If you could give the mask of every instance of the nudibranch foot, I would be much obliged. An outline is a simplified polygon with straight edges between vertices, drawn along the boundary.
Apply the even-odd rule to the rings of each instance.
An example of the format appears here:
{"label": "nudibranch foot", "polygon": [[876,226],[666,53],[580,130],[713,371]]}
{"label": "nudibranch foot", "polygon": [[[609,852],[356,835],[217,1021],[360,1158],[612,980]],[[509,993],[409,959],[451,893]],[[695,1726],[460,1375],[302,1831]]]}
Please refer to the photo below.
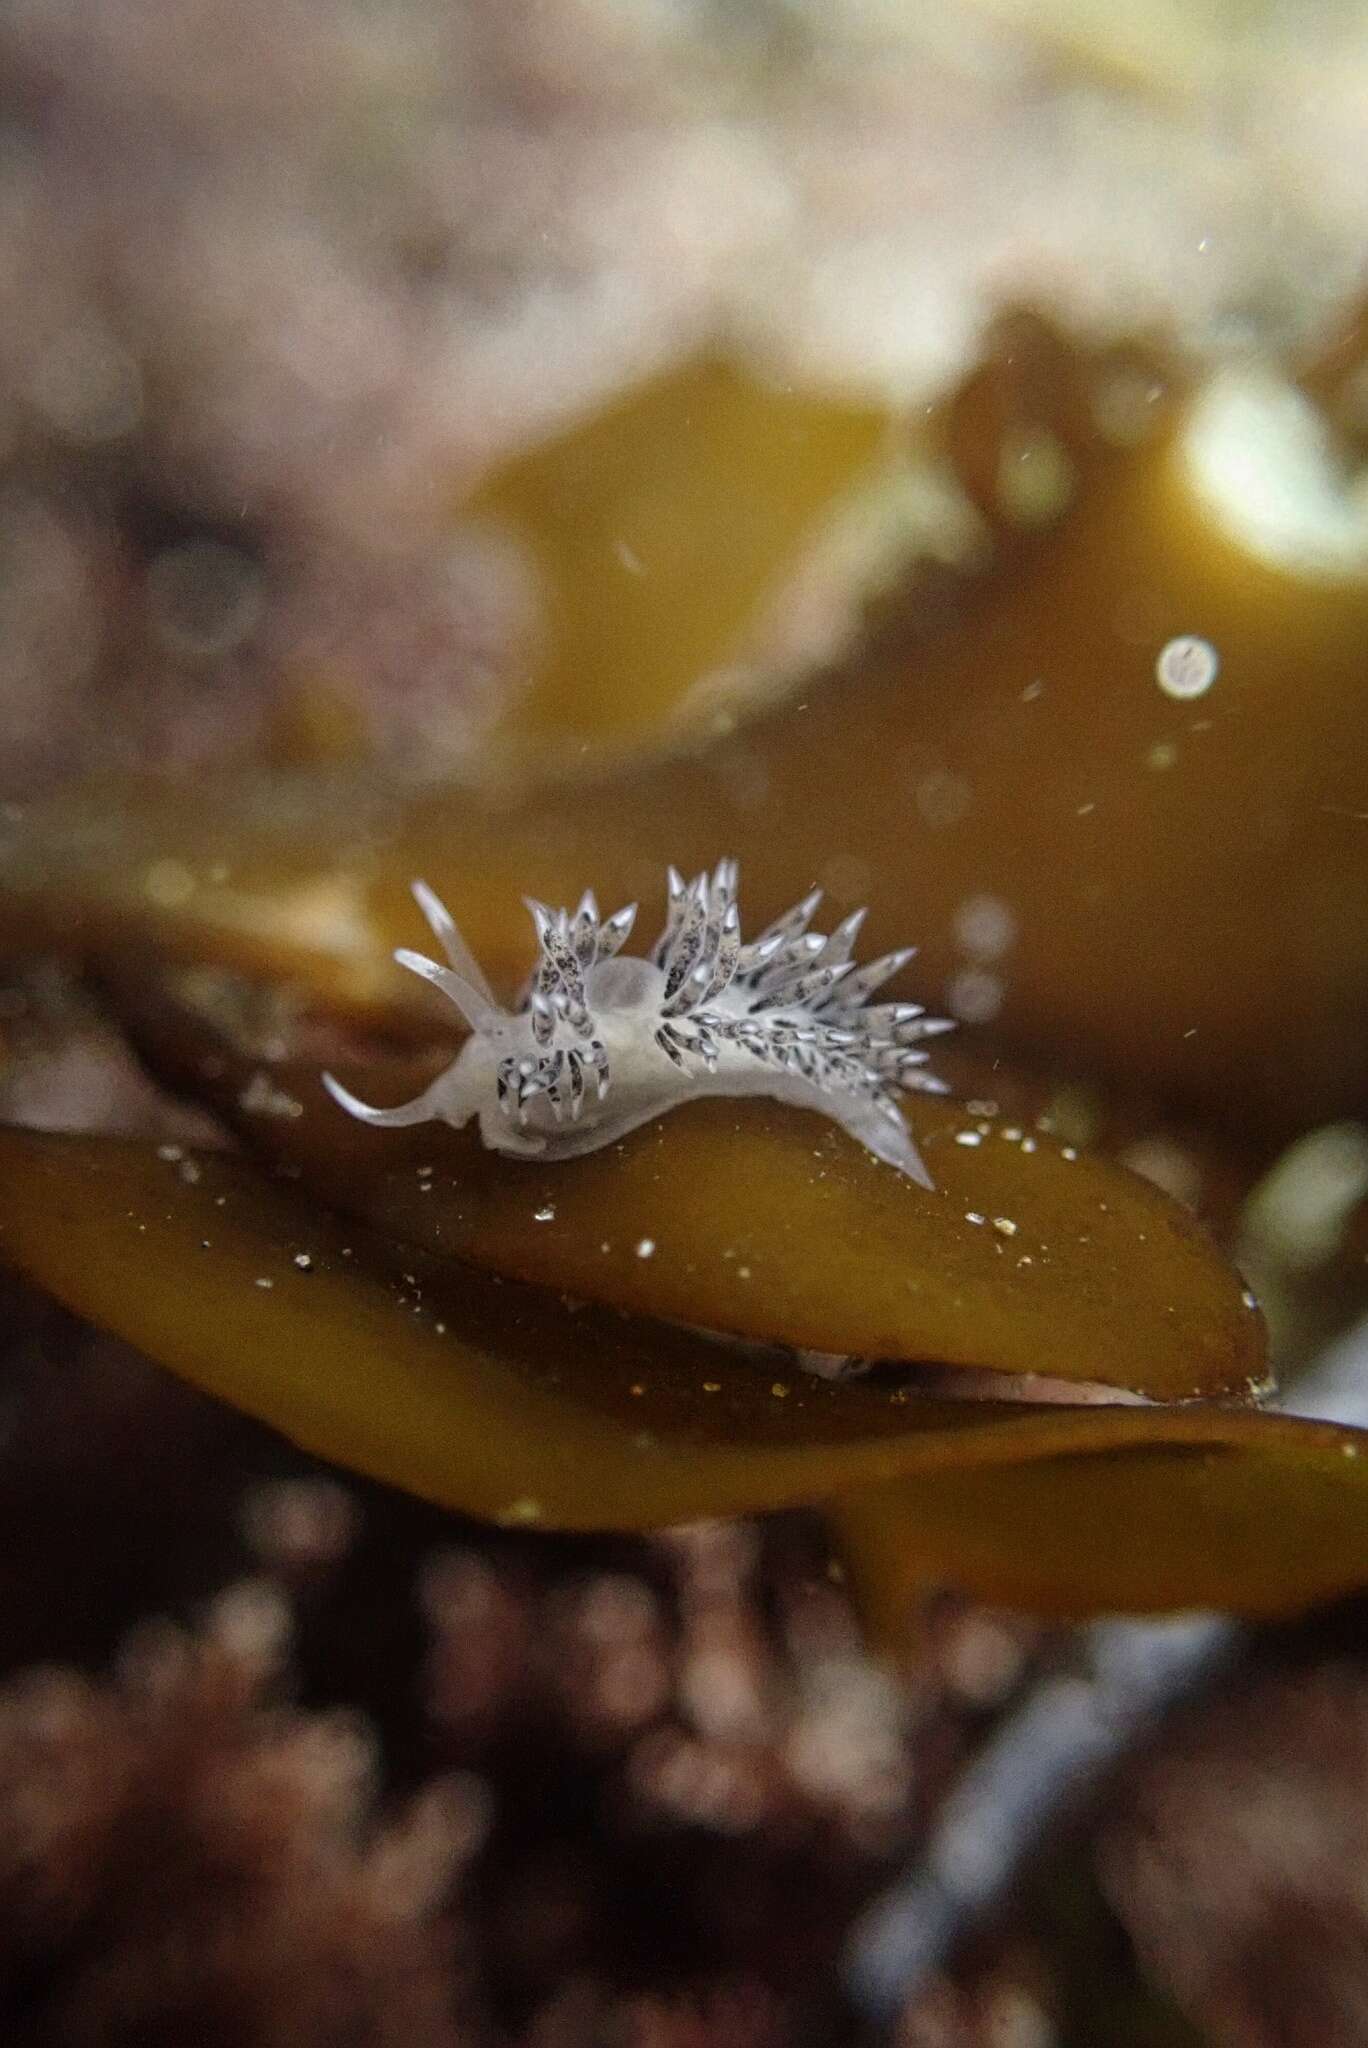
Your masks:
{"label": "nudibranch foot", "polygon": [[603,919],[590,891],[573,912],[525,899],[537,939],[538,960],[515,1009],[501,1009],[447,909],[423,882],[414,883],[415,896],[446,956],[446,966],[403,948],[395,959],[446,993],[471,1030],[451,1066],[415,1100],[389,1109],[372,1109],[326,1074],[324,1083],[341,1108],[369,1123],[394,1128],[437,1118],[458,1128],[476,1117],[485,1145],[518,1156],[569,1157],[601,1148],[698,1094],[768,1096],[825,1114],[878,1157],[927,1188],[933,1185],[903,1120],[897,1096],[906,1091],[944,1092],[944,1084],[926,1071],[924,1041],[954,1027],[911,1003],[870,1000],[908,963],[916,949],[900,949],[859,967],[851,956],[865,913],[856,910],[827,935],[809,929],[822,895],[816,889],[748,944],[741,938],[737,862],[727,859],[690,881],[668,869],[666,926],[645,956],[621,953],[635,921],[636,904]]}

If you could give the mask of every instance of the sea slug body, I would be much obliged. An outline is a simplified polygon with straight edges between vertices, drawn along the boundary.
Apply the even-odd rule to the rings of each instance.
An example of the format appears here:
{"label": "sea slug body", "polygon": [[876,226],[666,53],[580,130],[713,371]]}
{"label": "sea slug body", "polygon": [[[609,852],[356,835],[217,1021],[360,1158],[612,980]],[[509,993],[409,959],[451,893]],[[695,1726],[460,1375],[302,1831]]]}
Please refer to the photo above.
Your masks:
{"label": "sea slug body", "polygon": [[590,892],[572,913],[527,899],[539,947],[535,970],[516,1009],[501,1008],[449,913],[425,883],[414,883],[414,894],[447,958],[446,967],[403,948],[394,957],[447,994],[471,1029],[454,1062],[416,1099],[390,1109],[373,1109],[325,1074],[328,1092],[351,1115],[389,1128],[437,1119],[459,1128],[476,1117],[484,1144],[502,1153],[551,1160],[592,1152],[698,1095],[773,1097],[831,1118],[872,1153],[927,1188],[933,1185],[899,1111],[898,1091],[945,1092],[944,1084],[926,1072],[922,1041],[954,1027],[907,1002],[871,1002],[876,991],[903,968],[915,949],[896,950],[861,968],[851,954],[865,912],[856,910],[826,936],[809,930],[822,893],[815,890],[748,944],[740,936],[737,862],[727,859],[688,882],[670,868],[666,927],[648,956],[623,955],[637,913],[635,904],[603,919]]}

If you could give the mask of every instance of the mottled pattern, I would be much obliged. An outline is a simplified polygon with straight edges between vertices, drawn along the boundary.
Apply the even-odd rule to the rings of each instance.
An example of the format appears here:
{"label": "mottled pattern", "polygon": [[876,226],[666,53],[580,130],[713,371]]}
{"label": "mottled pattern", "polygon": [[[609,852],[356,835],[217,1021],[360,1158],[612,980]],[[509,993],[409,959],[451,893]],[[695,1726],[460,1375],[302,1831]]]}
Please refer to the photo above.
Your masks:
{"label": "mottled pattern", "polygon": [[458,1127],[477,1116],[485,1143],[500,1151],[562,1158],[597,1149],[697,1094],[771,1096],[827,1115],[878,1156],[928,1187],[931,1183],[899,1112],[899,1091],[943,1092],[945,1085],[925,1070],[924,1040],[953,1027],[911,1003],[870,1000],[911,960],[915,949],[898,949],[860,967],[851,955],[865,912],[854,911],[828,935],[809,930],[822,893],[813,891],[750,943],[742,943],[734,859],[688,881],[670,868],[666,927],[647,958],[618,956],[635,920],[635,904],[604,920],[590,891],[572,913],[528,899],[539,947],[537,964],[518,1010],[501,1010],[445,908],[422,883],[414,891],[447,955],[448,967],[401,948],[396,959],[440,988],[460,1009],[473,1034],[451,1067],[414,1101],[381,1111],[361,1102],[329,1075],[324,1081],[340,1105],[365,1121],[390,1126],[440,1119]]}

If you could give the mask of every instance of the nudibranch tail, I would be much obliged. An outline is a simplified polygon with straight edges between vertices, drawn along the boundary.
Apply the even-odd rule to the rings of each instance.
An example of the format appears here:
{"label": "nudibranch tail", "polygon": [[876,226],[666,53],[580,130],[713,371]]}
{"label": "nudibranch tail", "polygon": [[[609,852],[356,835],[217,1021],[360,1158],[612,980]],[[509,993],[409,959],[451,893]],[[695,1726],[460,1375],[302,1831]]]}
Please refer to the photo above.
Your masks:
{"label": "nudibranch tail", "polygon": [[374,1126],[391,1128],[407,1126],[431,1120],[438,1113],[430,1103],[427,1092],[403,1104],[388,1109],[378,1108],[365,1103],[353,1095],[331,1074],[325,1072],[321,1077],[324,1086],[334,1101],[353,1116]]}
{"label": "nudibranch tail", "polygon": [[638,906],[602,918],[593,891],[586,891],[573,913],[525,897],[538,948],[534,970],[513,1010],[502,1010],[448,911],[424,883],[413,891],[446,955],[447,967],[402,948],[395,959],[444,991],[472,1032],[451,1066],[421,1097],[390,1110],[373,1110],[325,1075],[328,1090],[344,1109],[373,1124],[402,1125],[435,1117],[457,1125],[477,1114],[484,1143],[515,1154],[565,1158],[605,1146],[697,1093],[767,1095],[816,1110],[836,1121],[871,1152],[926,1187],[932,1184],[902,1117],[899,1092],[944,1092],[944,1084],[926,1071],[923,1041],[954,1027],[911,1003],[870,1001],[912,959],[915,948],[898,949],[860,968],[852,954],[866,912],[852,911],[829,935],[810,930],[822,893],[815,889],[748,944],[741,939],[737,862],[725,859],[690,881],[668,869],[666,925],[647,956],[622,955]]}

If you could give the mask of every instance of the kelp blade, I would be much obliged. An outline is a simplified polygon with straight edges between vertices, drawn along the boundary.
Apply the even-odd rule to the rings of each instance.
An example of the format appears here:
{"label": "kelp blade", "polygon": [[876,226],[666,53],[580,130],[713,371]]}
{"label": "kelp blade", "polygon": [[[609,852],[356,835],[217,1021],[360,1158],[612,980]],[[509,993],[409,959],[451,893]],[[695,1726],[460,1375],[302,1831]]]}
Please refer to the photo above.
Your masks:
{"label": "kelp blade", "polygon": [[[546,1167],[486,1150],[474,1131],[431,1124],[395,1132],[358,1125],[322,1092],[317,1060],[260,1060],[221,1018],[176,997],[173,980],[121,978],[112,995],[157,1073],[226,1116],[257,1154],[384,1234],[516,1278],[638,1314],[794,1347],[1098,1383],[1165,1400],[1260,1393],[1269,1383],[1262,1320],[1236,1275],[1185,1209],[1140,1178],[1005,1118],[987,1119],[941,1098],[910,1098],[904,1109],[936,1185],[920,1188],[813,1113],[762,1100],[707,1100],[681,1108],[604,1150]],[[342,1075],[360,1096],[394,1102],[416,1092],[433,1068],[397,1061]]]}
{"label": "kelp blade", "polygon": [[1213,1602],[1251,1613],[1286,1612],[1365,1583],[1368,1570],[1368,1438],[1334,1427],[1214,1408],[1048,1408],[922,1401],[895,1383],[815,1383],[783,1368],[777,1357],[724,1351],[700,1338],[587,1309],[575,1315],[553,1296],[479,1275],[336,1223],[227,1155],[164,1158],[145,1145],[10,1131],[0,1132],[0,1252],[71,1308],[318,1454],[461,1511],[514,1523],[638,1530],[690,1517],[826,1502],[857,1515],[862,1499],[910,1584],[937,1580],[1062,1611]]}
{"label": "kelp blade", "polygon": [[[148,939],[186,954],[299,978],[360,1009],[406,1000],[388,950],[416,936],[408,884],[421,874],[444,896],[497,985],[515,986],[529,959],[522,898],[660,902],[666,861],[691,869],[738,855],[745,918],[760,924],[819,882],[838,916],[867,900],[872,951],[915,937],[923,945],[914,992],[937,1003],[966,968],[977,975],[975,1005],[1005,1043],[1163,1094],[1273,1142],[1368,1104],[1368,951],[1368,864],[1358,747],[1368,574],[1314,575],[1299,563],[1262,560],[1217,516],[1192,467],[1197,409],[1165,436],[1101,464],[1061,523],[961,592],[937,630],[726,728],[706,747],[614,774],[592,756],[572,786],[526,789],[387,786],[377,772],[297,779],[221,776],[211,789],[105,783],[18,819],[0,862],[0,935],[125,957]],[[1200,697],[1173,696],[1158,680],[1164,646],[1188,634],[1210,643],[1218,665]],[[986,964],[961,940],[985,899],[1002,941]],[[605,638],[593,674],[614,659],[615,611],[598,607]]]}

